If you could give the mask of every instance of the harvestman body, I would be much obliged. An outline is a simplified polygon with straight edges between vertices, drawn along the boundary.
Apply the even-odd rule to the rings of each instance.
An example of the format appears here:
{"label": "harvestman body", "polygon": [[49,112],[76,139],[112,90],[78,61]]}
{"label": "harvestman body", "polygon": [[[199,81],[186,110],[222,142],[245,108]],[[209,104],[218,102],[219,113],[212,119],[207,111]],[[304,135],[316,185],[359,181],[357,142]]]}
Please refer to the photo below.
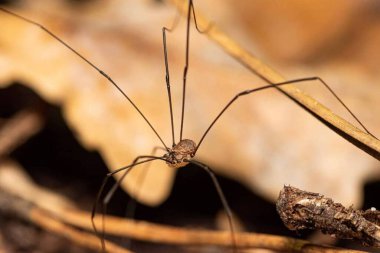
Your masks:
{"label": "harvestman body", "polygon": [[[166,82],[171,119],[172,141],[172,147],[169,148],[146,117],[121,88],[105,73],[91,62],[46,28],[40,24],[14,13],[0,7],[0,10],[34,25],[39,27],[66,47],[96,70],[110,82],[123,95],[142,117],[158,138],[167,152],[162,156],[146,155],[136,157],[130,165],[126,166],[107,174],[99,190],[92,212],[92,223],[95,231],[101,240],[103,250],[105,250],[104,233],[104,222],[101,236],[98,232],[94,220],[98,203],[102,199],[102,213],[105,214],[107,205],[118,187],[119,187],[122,181],[135,166],[155,160],[161,160],[167,163],[169,167],[180,168],[190,163],[197,165],[207,171],[212,180],[226,212],[231,233],[231,243],[235,252],[237,251],[237,246],[232,223],[232,214],[231,210],[214,173],[207,165],[193,159],[206,136],[215,123],[234,102],[240,97],[260,91],[292,83],[297,83],[315,80],[320,81],[346,109],[365,130],[369,134],[373,136],[343,102],[321,78],[317,77],[311,77],[292,80],[279,83],[266,85],[256,88],[243,91],[235,95],[223,108],[211,123],[202,136],[197,144],[191,140],[182,138],[184,118],[184,112],[186,93],[186,80],[189,60],[189,40],[190,34],[189,30],[191,17],[192,13],[196,29],[201,33],[208,31],[199,31],[196,21],[196,17],[192,0],[189,0],[188,4],[187,19],[186,42],[186,60],[183,75],[182,112],[181,116],[180,139],[178,143],[175,143],[174,130],[174,125],[171,95],[166,43],[166,31],[172,31],[172,29],[162,28],[166,75]],[[103,199],[101,198],[104,188],[110,177],[124,170],[124,173],[108,192]]]}
{"label": "harvestman body", "polygon": [[187,139],[183,139],[171,149],[168,150],[170,151],[163,156],[166,160],[168,165],[174,168],[180,168],[186,166],[189,162],[190,159],[194,157],[196,150],[196,145],[194,141]]}

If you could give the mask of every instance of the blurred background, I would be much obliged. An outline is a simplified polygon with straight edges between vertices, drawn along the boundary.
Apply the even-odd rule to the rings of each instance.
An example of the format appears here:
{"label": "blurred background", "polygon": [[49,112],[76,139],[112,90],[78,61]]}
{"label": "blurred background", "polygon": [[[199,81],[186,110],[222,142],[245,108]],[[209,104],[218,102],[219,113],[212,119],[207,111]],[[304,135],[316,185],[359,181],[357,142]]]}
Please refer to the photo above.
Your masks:
{"label": "blurred background", "polygon": [[[17,161],[38,185],[63,194],[74,201],[82,210],[90,210],[102,180],[107,172],[129,164],[137,155],[150,154],[153,147],[162,145],[131,105],[100,74],[39,29],[0,12],[0,124],[4,125],[19,112],[27,109],[38,108],[45,123],[42,130],[3,158]],[[363,209],[379,206],[380,180],[379,162],[341,138],[277,91],[266,91],[241,98],[231,107],[211,131],[200,148],[196,158],[207,164],[215,171],[242,230],[307,238],[319,243],[332,243],[342,247],[359,248],[359,244],[349,241],[335,241],[311,232],[293,233],[286,229],[276,213],[274,204],[280,189],[286,184],[323,194],[345,205]],[[380,136],[380,120],[379,107],[380,91],[378,67],[380,63],[380,4],[375,1],[275,1],[223,0],[194,1],[195,10],[208,18],[246,49],[289,79],[316,76],[323,78],[375,136]],[[112,77],[144,113],[165,141],[166,145],[171,146],[170,122],[166,90],[161,28],[172,25],[177,10],[167,1],[49,1],[39,0],[2,2],[4,6],[44,25]],[[176,226],[227,229],[222,207],[209,176],[200,168],[188,166],[177,171],[160,162],[153,162],[142,187],[138,178],[143,170],[135,170],[123,184],[123,189],[116,193],[108,209],[110,213],[124,217],[130,194],[140,189],[136,218]],[[198,142],[203,132],[226,103],[238,92],[263,85],[262,81],[230,57],[204,35],[197,33],[192,24],[190,43],[190,61],[184,137]],[[0,249],[7,252],[90,252],[5,213],[0,215]],[[177,28],[167,38],[177,142],[179,137],[181,90],[185,50],[185,21],[182,17]],[[296,85],[341,117],[357,125],[340,104],[317,81]],[[181,248],[133,241],[133,250],[140,252],[217,252],[215,248]],[[120,245],[129,243],[115,238]]]}

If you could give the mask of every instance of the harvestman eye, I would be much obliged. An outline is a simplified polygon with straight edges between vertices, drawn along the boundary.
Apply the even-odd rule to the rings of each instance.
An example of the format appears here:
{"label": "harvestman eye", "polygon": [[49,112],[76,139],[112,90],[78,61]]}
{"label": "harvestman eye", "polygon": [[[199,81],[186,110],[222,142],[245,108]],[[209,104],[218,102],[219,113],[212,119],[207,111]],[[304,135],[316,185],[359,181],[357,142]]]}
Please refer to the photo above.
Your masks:
{"label": "harvestman eye", "polygon": [[[306,81],[319,81],[341,104],[354,118],[363,128],[369,134],[373,136],[352,112],[327,84],[320,77],[308,77],[291,80],[279,83],[275,83],[243,91],[235,95],[221,110],[210,124],[205,130],[198,142],[188,139],[183,138],[183,134],[185,114],[187,75],[189,66],[190,44],[190,27],[191,19],[193,18],[196,30],[201,33],[207,33],[209,29],[213,29],[211,24],[204,32],[199,29],[196,20],[196,16],[192,0],[188,0],[186,24],[186,34],[185,65],[183,71],[181,119],[180,118],[179,138],[176,142],[172,102],[168,53],[166,42],[166,33],[173,31],[178,22],[178,18],[176,18],[171,28],[163,27],[162,32],[164,58],[166,75],[165,77],[170,115],[172,142],[170,147],[165,143],[163,139],[148,119],[144,114],[114,80],[103,71],[92,63],[87,57],[85,57],[49,30],[40,24],[0,7],[0,10],[31,24],[39,27],[87,63],[109,81],[126,99],[139,115],[143,118],[147,125],[154,133],[161,143],[165,154],[161,156],[156,156],[154,152],[158,149],[154,147],[151,155],[140,155],[135,158],[132,163],[107,174],[103,181],[96,198],[92,212],[91,220],[95,233],[99,236],[102,246],[102,250],[106,252],[104,218],[101,231],[97,228],[94,220],[99,203],[101,207],[103,217],[105,216],[107,207],[114,193],[131,170],[142,164],[147,164],[152,161],[159,160],[174,168],[179,169],[190,163],[195,165],[206,171],[211,178],[227,216],[229,224],[229,229],[231,233],[231,244],[233,253],[239,251],[232,220],[232,212],[227,200],[217,179],[214,172],[206,165],[196,160],[196,154],[201,145],[205,140],[206,136],[220,118],[234,102],[243,96],[252,94],[258,91],[275,88],[284,85],[294,83],[309,83]],[[103,193],[106,185],[111,177],[118,173],[123,173],[121,177],[117,180],[108,192]]]}

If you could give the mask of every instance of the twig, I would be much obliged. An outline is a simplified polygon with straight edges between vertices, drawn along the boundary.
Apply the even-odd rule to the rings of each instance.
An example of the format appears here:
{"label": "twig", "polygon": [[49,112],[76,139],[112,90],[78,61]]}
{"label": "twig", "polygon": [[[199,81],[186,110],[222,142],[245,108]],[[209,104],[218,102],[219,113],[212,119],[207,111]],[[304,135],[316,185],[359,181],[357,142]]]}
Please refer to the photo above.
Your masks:
{"label": "twig", "polygon": [[73,208],[76,206],[70,200],[62,196],[55,194],[47,189],[34,184],[32,180],[17,163],[9,160],[3,160],[0,164],[0,188],[1,190],[18,197],[53,213],[60,213],[63,209],[68,208]]}
{"label": "twig", "polygon": [[12,152],[16,148],[23,143],[30,137],[36,133],[42,128],[43,124],[43,119],[40,113],[35,110],[29,110],[25,110],[18,113],[12,118],[6,122],[0,129],[0,157],[5,156]]}
{"label": "twig", "polygon": [[[91,214],[87,212],[79,211],[72,205],[68,204],[66,199],[59,195],[37,186],[27,177],[23,175],[22,170],[13,163],[8,162],[7,168],[0,164],[0,189],[24,200],[35,207],[24,216],[39,224],[44,217],[49,220],[44,222],[51,223],[48,213],[67,224],[92,231],[91,220],[90,221]],[[230,231],[223,232],[202,230],[193,230],[153,224],[148,222],[136,221],[109,216],[106,216],[106,233],[119,236],[159,243],[165,243],[181,245],[203,245],[230,246]],[[262,248],[280,251],[293,252],[361,252],[340,249],[312,244],[307,241],[278,236],[254,233],[236,233],[237,243],[238,247],[243,248]],[[22,191],[31,191],[39,193],[39,197],[32,196]],[[9,184],[10,178],[12,182],[18,182],[18,184]],[[29,210],[24,207],[20,207],[19,210]],[[100,217],[96,221],[99,227]],[[66,233],[62,230],[60,230],[61,235]],[[80,237],[80,235],[74,235],[74,237]],[[7,206],[0,203],[0,206]]]}
{"label": "twig", "polygon": [[[47,211],[37,206],[28,200],[23,199],[18,196],[14,195],[5,189],[0,186],[0,212],[15,215],[25,220],[27,220],[44,229],[66,238],[75,243],[84,247],[98,251],[101,250],[100,242],[98,237],[88,232],[79,230],[65,224],[52,214],[52,212]],[[107,249],[109,252],[124,253],[131,253],[131,251],[122,248],[110,242],[107,242]],[[56,208],[52,208],[52,210],[57,210]],[[59,215],[64,215],[64,212]],[[14,187],[20,186],[18,185]]]}
{"label": "twig", "polygon": [[[84,231],[80,231],[71,227],[56,219],[52,218],[51,214],[39,208],[34,208],[30,210],[29,215],[30,220],[39,226],[49,231],[53,232],[70,240],[75,243],[84,247],[98,251],[102,250],[101,249],[100,242],[98,237],[94,235]],[[132,253],[132,252],[106,240],[107,252],[118,253]]]}
{"label": "twig", "polygon": [[[216,231],[193,229],[187,229],[155,224],[142,221],[134,221],[129,219],[119,218],[111,216],[106,216],[107,229],[106,233],[118,236],[133,238],[139,240],[161,243],[184,245],[211,245],[227,247],[231,246],[229,231]],[[335,252],[363,252],[353,250],[341,249],[313,244],[307,241],[280,236],[256,233],[236,233],[237,244],[238,248],[244,249],[251,248],[257,248],[288,252]],[[87,229],[92,229],[89,218],[89,213],[75,210],[67,210],[64,217],[65,221],[73,225]],[[95,221],[100,225],[100,218]]]}
{"label": "twig", "polygon": [[285,186],[280,193],[277,203],[277,210],[285,225],[291,230],[314,229],[319,229],[324,233],[332,235],[335,237],[345,239],[355,239],[360,241],[367,246],[380,247],[380,212],[373,208],[365,211],[359,210],[355,210],[351,207],[346,209],[342,204],[336,203],[331,199],[317,193],[306,192],[290,186]]}
{"label": "twig", "polygon": [[[299,105],[328,127],[347,140],[370,155],[379,160],[380,160],[380,141],[371,135],[364,132],[351,124],[342,118],[336,115],[323,105],[291,84],[276,88]],[[264,80],[269,83],[278,83],[286,81],[281,75],[242,48],[239,44],[225,34],[213,23],[210,27],[211,22],[209,21],[197,11],[197,24],[201,30],[206,30],[206,36],[220,46],[223,50],[234,58],[244,66]],[[178,8],[183,15],[187,15],[187,0],[170,0],[170,2]]]}

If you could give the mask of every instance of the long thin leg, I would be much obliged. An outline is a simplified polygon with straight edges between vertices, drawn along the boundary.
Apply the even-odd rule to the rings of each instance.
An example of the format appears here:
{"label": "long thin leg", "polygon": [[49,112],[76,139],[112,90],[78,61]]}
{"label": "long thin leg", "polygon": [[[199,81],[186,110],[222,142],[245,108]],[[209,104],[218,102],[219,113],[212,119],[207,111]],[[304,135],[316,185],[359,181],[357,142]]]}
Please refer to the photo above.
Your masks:
{"label": "long thin leg", "polygon": [[[137,206],[137,201],[139,197],[141,190],[143,187],[145,180],[150,168],[151,163],[145,163],[143,168],[141,168],[141,172],[139,177],[137,179],[137,184],[136,182],[137,187],[135,192],[131,194],[129,201],[128,199],[125,215],[129,218],[133,220],[135,217]],[[165,151],[165,149],[159,146],[157,146],[152,149],[151,156],[155,156],[157,152],[157,150],[161,149],[161,150]],[[125,240],[126,247],[132,250],[131,240],[129,238],[126,242]]]}
{"label": "long thin leg", "polygon": [[56,40],[61,44],[71,51],[94,69],[101,75],[107,79],[129,102],[135,109],[145,121],[153,131],[165,148],[168,150],[168,148],[161,137],[153,126],[150,122],[142,112],[131,99],[121,88],[112,78],[99,68],[93,63],[81,54],[76,50],[70,46],[64,41],[52,32],[42,25],[34,21],[12,12],[8,10],[1,7],[0,6],[0,11],[2,11],[12,16],[22,20],[41,29]]}
{"label": "long thin leg", "polygon": [[[193,16],[196,29],[200,33],[204,33],[208,31],[212,25],[211,24],[207,27],[205,31],[200,30],[197,23],[193,2],[192,0],[189,0],[187,20],[186,43],[185,65],[184,69],[183,78],[183,90],[181,120],[180,136],[180,140],[182,140],[184,120],[185,103],[186,93],[186,85],[187,75],[189,60],[189,47],[190,29],[189,31],[190,23],[190,17],[191,19],[190,11]],[[165,61],[166,79],[167,90],[169,102],[170,114],[171,119],[172,137],[172,146],[176,145],[175,144],[174,128],[174,124],[171,93],[170,86],[170,79],[168,63],[167,54],[166,31],[171,32],[175,28],[178,23],[178,19],[179,15],[178,14],[171,28],[162,27],[162,31],[163,35],[164,57]]]}
{"label": "long thin leg", "polygon": [[209,175],[211,178],[216,189],[223,206],[227,216],[229,224],[231,235],[231,240],[233,247],[233,252],[238,252],[236,240],[234,231],[233,220],[232,212],[230,207],[225,196],[219,183],[216,177],[214,172],[206,165],[198,161],[194,160],[187,160],[189,163],[194,164],[200,167],[206,171]]}
{"label": "long thin leg", "polygon": [[204,33],[208,31],[211,28],[212,24],[211,24],[207,27],[205,31],[200,30],[197,23],[194,7],[193,2],[192,0],[189,0],[188,5],[187,18],[186,35],[186,39],[185,60],[185,64],[183,72],[183,81],[182,102],[181,116],[180,135],[180,141],[182,140],[184,124],[185,103],[186,97],[186,86],[187,76],[189,64],[189,50],[190,30],[190,26],[191,14],[193,15],[195,26],[198,32],[200,33]]}
{"label": "long thin leg", "polygon": [[186,89],[186,85],[187,75],[189,63],[189,49],[190,29],[190,22],[191,16],[192,2],[193,1],[189,0],[187,18],[186,38],[186,42],[185,59],[185,64],[183,74],[183,83],[182,102],[181,118],[180,135],[180,142],[182,139],[183,134],[184,116],[185,107]]}
{"label": "long thin leg", "polygon": [[173,148],[175,144],[174,127],[174,121],[173,116],[172,101],[171,92],[170,77],[168,61],[168,56],[166,38],[166,32],[172,32],[178,24],[180,15],[177,11],[176,17],[171,27],[170,28],[164,27],[162,28],[163,46],[164,52],[165,68],[166,74],[165,78],[166,82],[167,90],[169,104],[170,114],[171,123],[172,137],[172,146]]}
{"label": "long thin leg", "polygon": [[170,31],[172,30],[165,27],[162,28],[163,43],[164,55],[165,65],[166,75],[165,77],[167,89],[168,98],[169,102],[170,116],[171,121],[172,139],[172,146],[173,148],[175,144],[174,127],[173,112],[172,105],[172,101],[170,85],[170,78],[167,53],[166,35],[166,31]]}
{"label": "long thin leg", "polygon": [[306,78],[303,78],[285,81],[283,82],[262,86],[257,88],[243,91],[234,96],[221,111],[212,122],[206,130],[202,136],[196,148],[195,152],[195,154],[203,141],[205,137],[216,122],[231,105],[232,104],[240,97],[246,95],[259,91],[271,88],[275,88],[281,86],[292,83],[298,83],[303,82],[308,83],[305,81],[312,81],[316,80],[321,82],[333,95],[340,103],[354,118],[363,128],[366,132],[372,136],[377,139],[372,133],[370,133],[364,125],[354,114],[346,105],[326,83],[319,77],[310,77]]}
{"label": "long thin leg", "polygon": [[[135,215],[136,209],[136,205],[143,185],[147,174],[148,174],[151,163],[146,163],[144,167],[142,168],[141,169],[141,173],[139,178],[137,179],[137,183],[138,187],[137,187],[135,192],[131,194],[131,197],[127,203],[126,216],[133,219]],[[151,156],[155,156],[157,152],[157,150],[161,149],[165,151],[166,150],[161,147],[157,146],[152,149]]]}
{"label": "long thin leg", "polygon": [[212,28],[213,24],[212,22],[208,24],[207,28],[204,30],[199,29],[196,17],[193,1],[191,0],[190,1],[190,3],[192,7],[191,10],[192,8],[193,19],[194,17],[194,23],[196,28],[198,32],[202,34],[206,33]]}
{"label": "long thin leg", "polygon": [[[106,250],[104,239],[105,228],[104,225],[104,216],[106,212],[106,206],[110,200],[112,196],[123,180],[128,173],[137,165],[156,160],[160,159],[166,161],[162,157],[148,156],[137,156],[134,160],[130,165],[123,167],[112,172],[107,174],[103,181],[101,186],[97,194],[95,203],[92,209],[91,218],[92,225],[95,233],[100,239],[103,252],[107,251]],[[124,173],[114,186],[111,188],[102,201],[102,211],[103,215],[102,224],[102,234],[99,234],[98,230],[96,227],[94,218],[96,213],[98,203],[102,195],[104,188],[108,181],[110,177],[117,173],[122,172],[120,171],[124,171]],[[138,163],[138,160],[146,158],[147,159]]]}

